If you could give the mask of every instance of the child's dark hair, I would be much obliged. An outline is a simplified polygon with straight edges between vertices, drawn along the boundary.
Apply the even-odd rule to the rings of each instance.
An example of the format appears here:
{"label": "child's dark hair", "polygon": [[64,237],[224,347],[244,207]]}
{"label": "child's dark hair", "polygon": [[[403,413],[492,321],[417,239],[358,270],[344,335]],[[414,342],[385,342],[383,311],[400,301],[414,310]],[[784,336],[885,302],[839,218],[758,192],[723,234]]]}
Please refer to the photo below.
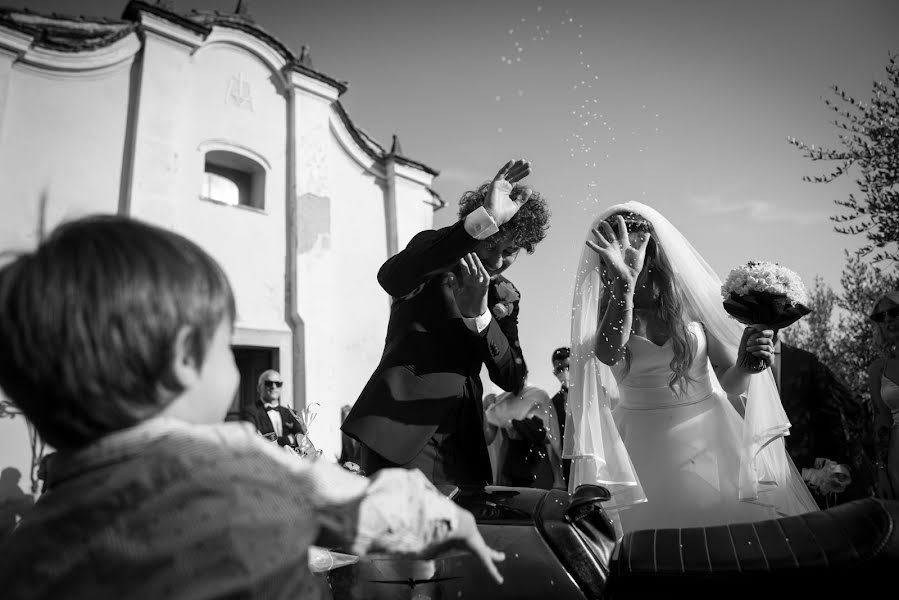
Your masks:
{"label": "child's dark hair", "polygon": [[[528,200],[508,222],[500,226],[500,232],[510,232],[511,238],[517,247],[524,249],[529,253],[533,253],[536,244],[544,238],[549,227],[549,219],[551,214],[545,199],[538,193],[534,191]],[[490,181],[481,185],[475,190],[465,192],[459,202],[459,219],[463,218],[484,204],[490,188]],[[515,197],[528,187],[521,184],[515,184],[510,195]]]}
{"label": "child's dark hair", "polygon": [[196,244],[175,233],[125,217],[96,215],[60,225],[34,252],[22,255],[0,270],[0,388],[21,409],[47,443],[59,449],[79,448],[110,432],[129,427],[158,413],[182,391],[170,370],[176,336],[183,327],[190,328],[190,348],[193,360],[202,365],[209,342],[224,319],[235,320],[234,298],[228,279],[216,261]]}

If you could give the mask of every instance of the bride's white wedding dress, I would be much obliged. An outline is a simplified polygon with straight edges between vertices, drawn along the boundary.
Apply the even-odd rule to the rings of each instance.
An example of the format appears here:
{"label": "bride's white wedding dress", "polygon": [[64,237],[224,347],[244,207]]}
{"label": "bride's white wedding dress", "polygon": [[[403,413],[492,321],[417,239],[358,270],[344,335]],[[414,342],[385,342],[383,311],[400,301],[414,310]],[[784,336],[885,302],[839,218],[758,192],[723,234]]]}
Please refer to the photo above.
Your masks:
{"label": "bride's white wedding dress", "polygon": [[573,459],[569,487],[572,492],[581,484],[597,484],[608,488],[612,498],[604,504],[611,515],[620,517],[623,530],[687,527],[753,521],[808,512],[819,508],[786,453],[783,440],[791,428],[770,372],[753,374],[742,397],[728,399],[708,361],[706,333],[722,347],[722,354],[737,358],[744,328],[723,310],[720,278],[676,228],[653,208],[634,202],[610,207],[593,222],[594,228],[611,215],[626,212],[638,214],[651,224],[653,238],[670,265],[684,299],[683,313],[693,321],[688,327],[697,340],[697,352],[689,373],[694,381],[677,395],[668,387],[673,351],[670,341],[658,346],[641,336],[631,335],[628,342],[631,358],[627,373],[622,364],[611,368],[597,360],[595,349],[600,340],[598,308],[605,293],[599,255],[586,245],[583,250],[575,283],[572,320],[571,369],[563,457]]}
{"label": "bride's white wedding dress", "polygon": [[646,500],[619,511],[623,531],[657,528],[703,526],[774,518],[778,516],[773,507],[739,500],[740,447],[742,419],[725,395],[715,391],[711,378],[715,375],[707,366],[706,339],[701,324],[694,322],[688,326],[697,343],[696,356],[690,369],[691,382],[683,394],[677,395],[668,387],[673,351],[670,341],[659,346],[639,335],[631,335],[628,345],[631,355],[630,369],[624,374],[624,360],[611,369],[618,384],[619,400],[612,415],[644,489]]}

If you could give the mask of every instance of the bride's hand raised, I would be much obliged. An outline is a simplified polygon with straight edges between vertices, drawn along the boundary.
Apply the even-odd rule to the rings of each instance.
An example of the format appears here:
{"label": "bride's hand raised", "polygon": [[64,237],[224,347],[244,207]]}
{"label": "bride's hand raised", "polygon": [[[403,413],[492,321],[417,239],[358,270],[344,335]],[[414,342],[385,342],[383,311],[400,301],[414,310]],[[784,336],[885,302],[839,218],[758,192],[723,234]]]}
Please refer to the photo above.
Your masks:
{"label": "bride's hand raised", "polygon": [[639,233],[635,241],[636,245],[632,245],[624,218],[618,214],[618,233],[605,221],[601,222],[599,229],[591,229],[596,241],[587,240],[585,244],[599,255],[608,269],[610,277],[622,280],[630,291],[634,289],[638,278],[643,269],[647,247],[650,237],[650,233],[646,232]]}

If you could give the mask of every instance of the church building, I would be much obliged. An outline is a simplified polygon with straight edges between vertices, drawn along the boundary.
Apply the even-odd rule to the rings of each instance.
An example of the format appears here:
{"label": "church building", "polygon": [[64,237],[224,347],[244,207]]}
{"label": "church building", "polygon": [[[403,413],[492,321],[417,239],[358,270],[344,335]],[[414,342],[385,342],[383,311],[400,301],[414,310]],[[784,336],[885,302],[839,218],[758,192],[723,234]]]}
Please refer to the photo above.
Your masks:
{"label": "church building", "polygon": [[[118,19],[35,14],[23,9],[0,10],[0,250],[29,250],[58,223],[96,212],[129,215],[181,233],[199,244],[220,262],[234,287],[238,313],[233,344],[242,382],[231,410],[254,400],[257,375],[269,367],[279,370],[284,380],[282,402],[298,410],[317,402],[320,406],[310,436],[332,458],[340,452],[340,409],[353,403],[380,357],[389,314],[389,299],[375,280],[378,267],[420,230],[433,227],[433,213],[445,204],[431,187],[438,171],[403,154],[396,137],[388,149],[356,126],[341,103],[347,84],[313,68],[305,47],[298,54],[258,26],[239,1],[235,13],[175,11],[173,2],[131,1]],[[0,468],[11,466],[21,471],[27,489],[31,450],[23,417],[0,418]]]}

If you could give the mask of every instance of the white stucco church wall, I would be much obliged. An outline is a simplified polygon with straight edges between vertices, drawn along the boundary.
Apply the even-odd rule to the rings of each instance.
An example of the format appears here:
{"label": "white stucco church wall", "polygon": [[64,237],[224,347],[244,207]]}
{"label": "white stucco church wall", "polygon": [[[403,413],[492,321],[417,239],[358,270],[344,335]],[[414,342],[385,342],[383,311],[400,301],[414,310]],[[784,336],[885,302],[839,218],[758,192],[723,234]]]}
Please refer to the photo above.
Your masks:
{"label": "white stucco church wall", "polygon": [[[221,263],[235,290],[238,313],[234,346],[272,349],[284,381],[283,401],[299,410],[312,401],[322,406],[312,429],[314,443],[333,458],[340,452],[340,407],[354,402],[381,355],[390,302],[375,280],[378,266],[419,231],[432,226],[434,209],[443,205],[430,188],[437,171],[377,144],[354,125],[338,101],[347,86],[315,70],[243,15],[195,13],[185,16],[146,2],[130,2],[121,21],[79,20],[10,11],[0,13],[0,211],[0,248],[33,249],[42,223],[46,232],[64,220],[94,213],[126,214],[177,231],[201,245]],[[250,203],[232,205],[202,197],[212,156],[218,169],[252,164]],[[0,418],[0,467],[13,466],[23,474],[22,488],[28,488],[30,452],[24,420]],[[52,44],[41,33],[51,26],[54,32]],[[64,31],[74,32],[68,47]]]}

